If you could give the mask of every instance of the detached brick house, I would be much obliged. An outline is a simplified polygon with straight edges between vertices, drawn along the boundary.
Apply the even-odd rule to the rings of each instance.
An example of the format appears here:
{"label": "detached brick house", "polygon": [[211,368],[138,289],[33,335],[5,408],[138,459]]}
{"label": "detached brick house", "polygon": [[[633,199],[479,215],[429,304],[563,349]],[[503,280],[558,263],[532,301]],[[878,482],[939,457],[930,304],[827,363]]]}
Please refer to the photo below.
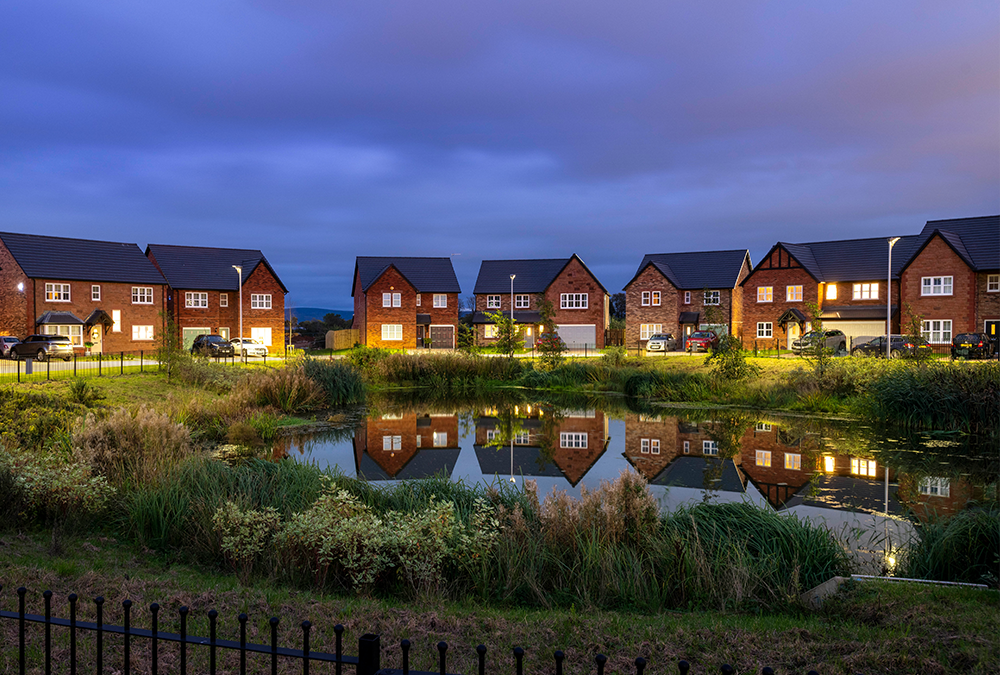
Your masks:
{"label": "detached brick house", "polygon": [[23,338],[34,333],[67,335],[78,353],[84,353],[88,342],[92,343],[91,351],[95,353],[134,352],[156,349],[159,345],[166,307],[166,283],[161,273],[146,258],[136,244],[0,232],[0,333]]}
{"label": "detached brick house", "polygon": [[983,217],[928,221],[918,237],[916,247],[900,269],[904,307],[920,318],[922,336],[939,351],[947,351],[954,335],[967,332],[985,332],[996,337],[1000,331],[1000,215]]}
{"label": "detached brick house", "polygon": [[454,414],[438,414],[409,412],[391,412],[366,419],[364,424],[356,429],[354,437],[355,462],[357,474],[367,480],[396,480],[429,478],[436,476],[451,477],[461,450],[460,446],[459,417]]}
{"label": "detached brick house", "polygon": [[745,347],[789,349],[793,341],[811,328],[810,304],[820,309],[824,329],[840,329],[851,341],[849,347],[886,333],[887,293],[892,292],[891,311],[893,333],[898,333],[900,324],[899,299],[899,272],[916,247],[918,236],[906,236],[899,239],[892,249],[892,289],[887,289],[889,245],[886,237],[795,244],[778,242],[742,282],[744,318],[742,338]]}
{"label": "detached brick house", "polygon": [[737,250],[655,254],[645,255],[635,275],[624,288],[626,296],[626,346],[643,346],[652,335],[663,332],[674,334],[679,346],[684,344],[684,338],[699,328],[713,326],[717,331],[721,325],[730,333],[739,336],[742,329],[743,297],[739,284],[749,275],[752,266],[749,253],[746,249]]}
{"label": "detached brick house", "polygon": [[[488,260],[482,262],[474,290],[475,304],[473,323],[476,327],[480,343],[490,344],[496,339],[495,325],[484,312],[509,314],[513,308],[515,321],[521,325],[526,348],[531,348],[540,329],[541,319],[538,304],[540,298],[544,298],[553,304],[555,329],[569,349],[602,349],[605,345],[605,333],[610,321],[609,295],[605,288],[577,255],[573,254],[569,259]],[[511,308],[511,275],[513,275],[513,301],[515,306]]]}
{"label": "detached brick house", "polygon": [[356,260],[352,293],[354,300],[353,328],[359,331],[358,343],[372,347],[410,349],[426,346],[449,349],[455,348],[457,338],[459,285],[450,257],[366,257],[358,256]]}
{"label": "detached brick house", "polygon": [[243,337],[258,339],[271,352],[284,352],[284,297],[288,291],[260,250],[149,244],[146,249],[146,256],[162,273],[169,285],[167,304],[169,315],[176,325],[183,348],[188,349],[198,334],[217,334],[227,339],[240,337],[240,273],[233,267],[238,266],[242,268],[242,315]]}

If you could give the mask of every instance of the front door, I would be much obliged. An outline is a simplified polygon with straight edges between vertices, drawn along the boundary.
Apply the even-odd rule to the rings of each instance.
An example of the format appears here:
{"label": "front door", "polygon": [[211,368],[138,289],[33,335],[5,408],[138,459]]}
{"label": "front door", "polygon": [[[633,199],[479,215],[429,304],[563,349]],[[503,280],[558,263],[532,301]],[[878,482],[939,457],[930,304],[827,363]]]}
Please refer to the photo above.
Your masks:
{"label": "front door", "polygon": [[523,325],[523,329],[524,347],[527,350],[531,350],[534,345],[534,339],[532,327],[531,325]]}
{"label": "front door", "polygon": [[793,341],[799,338],[801,334],[801,330],[798,323],[790,322],[787,326],[787,348],[791,349]]}
{"label": "front door", "polygon": [[98,325],[91,328],[90,341],[94,344],[91,348],[92,353],[98,354],[102,353],[102,346],[103,326]]}
{"label": "front door", "polygon": [[987,320],[984,324],[984,332],[990,337],[993,342],[994,350],[996,351],[1000,350],[1000,320]]}

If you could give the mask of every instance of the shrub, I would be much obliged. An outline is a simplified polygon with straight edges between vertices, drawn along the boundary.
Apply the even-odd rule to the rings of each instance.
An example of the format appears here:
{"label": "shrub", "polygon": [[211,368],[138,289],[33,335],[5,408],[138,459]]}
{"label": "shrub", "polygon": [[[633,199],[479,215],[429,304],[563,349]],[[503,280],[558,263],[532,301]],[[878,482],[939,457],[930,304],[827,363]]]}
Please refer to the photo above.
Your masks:
{"label": "shrub", "polygon": [[281,368],[256,370],[237,384],[232,395],[233,402],[262,406],[273,406],[287,413],[316,408],[321,404],[325,397],[322,389],[318,383],[307,376],[303,366],[288,366]]}
{"label": "shrub", "polygon": [[11,387],[0,387],[0,444],[10,449],[40,450],[49,442],[67,430],[71,425],[77,408],[53,397],[41,394],[18,391]]}
{"label": "shrub", "polygon": [[365,386],[359,370],[351,362],[342,360],[329,360],[308,359],[304,361],[304,373],[322,388],[330,405],[348,405],[362,403],[365,399]]}
{"label": "shrub", "polygon": [[746,361],[746,354],[739,340],[734,335],[724,335],[719,340],[718,347],[711,352],[705,359],[705,365],[712,365],[712,375],[718,380],[742,381],[759,375],[762,370],[759,366]]}
{"label": "shrub", "polygon": [[623,346],[613,346],[606,349],[602,357],[602,363],[610,367],[614,367],[616,368],[625,366],[627,361],[627,349]]}
{"label": "shrub", "polygon": [[83,378],[75,378],[70,382],[69,393],[70,399],[82,405],[89,407],[98,401],[104,398],[104,396],[100,389]]}
{"label": "shrub", "polygon": [[266,550],[271,546],[273,538],[280,526],[280,517],[276,509],[269,507],[259,510],[241,510],[238,505],[228,500],[225,505],[221,507],[215,512],[212,521],[216,531],[221,536],[221,549],[228,562],[235,568],[242,583],[246,584],[249,580],[254,567]]}
{"label": "shrub", "polygon": [[186,383],[221,393],[229,392],[241,380],[247,375],[245,370],[199,358],[194,358],[185,352],[177,351],[171,359],[169,371],[174,376]]}
{"label": "shrub", "polygon": [[116,491],[103,476],[93,476],[86,466],[66,461],[52,455],[22,453],[12,454],[0,452],[0,487],[7,486],[11,492],[0,499],[19,509],[8,512],[15,520],[29,521],[35,518],[42,518],[51,523],[85,520],[103,512]]}

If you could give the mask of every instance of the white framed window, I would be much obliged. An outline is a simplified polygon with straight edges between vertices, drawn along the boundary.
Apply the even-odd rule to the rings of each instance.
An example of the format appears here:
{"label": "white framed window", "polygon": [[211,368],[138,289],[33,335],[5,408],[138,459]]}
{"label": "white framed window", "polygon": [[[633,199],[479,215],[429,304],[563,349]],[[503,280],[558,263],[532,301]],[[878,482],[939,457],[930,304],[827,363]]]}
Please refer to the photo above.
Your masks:
{"label": "white framed window", "polygon": [[220,307],[228,307],[228,293],[220,293]]}
{"label": "white framed window", "polygon": [[640,441],[640,454],[649,454],[650,439],[642,438]]}
{"label": "white framed window", "polygon": [[515,308],[524,309],[529,308],[530,304],[530,296],[527,294],[519,294],[515,296]]}
{"label": "white framed window", "polygon": [[712,291],[705,291],[704,296],[703,305],[720,305],[721,300],[720,291],[716,290]]}
{"label": "white framed window", "polygon": [[560,309],[584,309],[588,308],[588,294],[584,293],[563,293],[560,297]]}
{"label": "white framed window", "polygon": [[230,339],[230,329],[227,327],[221,327],[218,329],[218,333],[223,339],[228,340]]}
{"label": "white framed window", "polygon": [[801,455],[794,453],[786,453],[784,457],[784,463],[785,469],[794,470],[801,470]]}
{"label": "white framed window", "polygon": [[661,291],[652,291],[652,306],[661,306]]}
{"label": "white framed window", "polygon": [[919,494],[933,496],[946,497],[950,497],[950,479],[939,477],[928,477],[921,480],[919,487]]}
{"label": "white framed window", "polygon": [[856,475],[874,477],[876,476],[877,465],[875,460],[871,460],[859,458],[851,458],[851,473]]}
{"label": "white framed window", "polygon": [[685,291],[684,296],[684,304],[687,305],[691,304],[691,292],[689,291]]}
{"label": "white framed window", "polygon": [[185,307],[190,308],[208,308],[208,292],[185,292]]}
{"label": "white framed window", "polygon": [[486,324],[484,327],[484,337],[487,339],[495,339],[497,336],[497,326],[494,324]]}
{"label": "white framed window", "polygon": [[803,298],[803,285],[790,285],[786,287],[786,301],[791,302],[801,302]]}
{"label": "white framed window", "polygon": [[272,309],[272,294],[251,294],[250,298],[251,300],[251,309],[257,309],[268,310]]}
{"label": "white framed window", "polygon": [[855,283],[853,285],[852,300],[873,300],[879,298],[879,283]]}
{"label": "white framed window", "polygon": [[71,298],[70,291],[70,284],[52,283],[45,283],[45,302],[70,302]]}
{"label": "white framed window", "polygon": [[773,302],[773,286],[761,286],[757,288],[757,302]]}
{"label": "white framed window", "polygon": [[660,455],[660,439],[654,439],[642,438],[640,441],[640,454],[649,454]]}
{"label": "white framed window", "polygon": [[987,275],[987,292],[1000,292],[1000,274],[996,274],[992,275]]}
{"label": "white framed window", "polygon": [[834,284],[828,284],[826,288],[826,300],[837,300],[837,286]]}
{"label": "white framed window", "polygon": [[759,423],[755,425],[755,432],[772,432],[772,425],[767,423]]}
{"label": "white framed window", "polygon": [[683,440],[683,453],[685,454],[689,454],[690,452],[690,441],[685,440],[684,442]]}
{"label": "white framed window", "polygon": [[773,338],[773,322],[757,322],[757,332],[756,336],[760,339]]}
{"label": "white framed window", "polygon": [[651,336],[661,332],[662,330],[662,324],[640,324],[640,340],[648,340]]}
{"label": "white framed window", "polygon": [[401,308],[401,293],[392,293],[392,308]]}
{"label": "white framed window", "polygon": [[113,324],[112,329],[113,332],[121,332],[121,310],[112,310],[112,320]]}
{"label": "white framed window", "polygon": [[922,323],[921,333],[923,338],[933,344],[949,344],[952,340],[952,320],[924,320]]}
{"label": "white framed window", "polygon": [[651,291],[642,291],[641,296],[641,306],[651,306]]}
{"label": "white framed window", "polygon": [[513,439],[513,443],[516,445],[530,445],[530,432],[525,431],[521,431],[514,434]]}
{"label": "white framed window", "polygon": [[447,447],[448,443],[448,435],[446,431],[440,432],[433,432],[433,447]]}
{"label": "white framed window", "polygon": [[703,440],[702,446],[702,451],[704,455],[718,455],[718,442],[714,440]]}
{"label": "white framed window", "polygon": [[433,294],[433,308],[447,308],[447,294]]}
{"label": "white framed window", "polygon": [[49,324],[41,327],[40,333],[48,335],[60,335],[69,337],[71,342],[75,346],[82,346],[83,342],[83,333],[81,325],[65,325]]}
{"label": "white framed window", "polygon": [[498,431],[495,429],[487,429],[486,432],[486,439],[488,443],[494,441],[498,435]]}
{"label": "white framed window", "polygon": [[392,293],[382,293],[382,307],[392,307]]}
{"label": "white framed window", "polygon": [[154,340],[153,331],[153,325],[132,325],[132,340],[138,341],[141,340]]}
{"label": "white framed window", "polygon": [[383,451],[396,451],[401,450],[401,435],[383,435]]}
{"label": "white framed window", "polygon": [[588,446],[588,433],[570,432],[560,432],[560,448],[577,448],[586,449]]}
{"label": "white framed window", "polygon": [[272,346],[272,332],[270,327],[251,327],[251,338],[258,341],[265,346]]}
{"label": "white framed window", "polygon": [[416,293],[416,306],[418,307],[422,306],[422,298],[420,293]]}
{"label": "white framed window", "polygon": [[756,466],[767,467],[771,466],[772,455],[770,451],[756,450],[755,453],[755,462]]}
{"label": "white framed window", "polygon": [[502,295],[487,295],[487,309],[500,309],[501,305]]}
{"label": "white framed window", "polygon": [[402,324],[382,324],[381,329],[381,336],[382,340],[391,341],[402,341]]}
{"label": "white framed window", "polygon": [[131,290],[132,292],[132,304],[153,304],[153,287],[139,287],[133,286]]}
{"label": "white framed window", "polygon": [[101,285],[92,285],[91,289],[92,301],[97,302],[101,300]]}
{"label": "white framed window", "polygon": [[952,295],[953,289],[953,276],[940,276],[938,277],[922,277],[921,295]]}

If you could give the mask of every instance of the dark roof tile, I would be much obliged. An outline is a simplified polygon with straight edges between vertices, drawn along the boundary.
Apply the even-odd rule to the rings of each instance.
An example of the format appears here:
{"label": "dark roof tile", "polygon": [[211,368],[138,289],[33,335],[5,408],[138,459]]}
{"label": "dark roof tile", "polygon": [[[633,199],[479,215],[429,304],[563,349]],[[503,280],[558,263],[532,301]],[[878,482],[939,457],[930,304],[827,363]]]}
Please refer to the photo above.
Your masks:
{"label": "dark roof tile", "polygon": [[514,285],[514,294],[534,294],[543,293],[570,262],[575,257],[607,294],[606,289],[580,258],[574,254],[570,258],[550,259],[528,259],[486,260],[482,261],[473,294],[486,294],[509,293],[511,288],[510,274],[515,274]]}
{"label": "dark roof tile", "polygon": [[0,237],[14,258],[29,278],[39,278],[130,283],[164,284],[165,280],[158,270],[143,254],[137,244],[3,232]]}
{"label": "dark roof tile", "polygon": [[686,290],[717,289],[733,288],[737,285],[744,260],[748,259],[749,253],[746,249],[733,250],[651,254],[645,255],[632,281],[651,263],[679,289]]}
{"label": "dark roof tile", "polygon": [[259,264],[263,264],[274,276],[283,290],[287,290],[260,250],[149,244],[146,251],[152,254],[171,287],[175,289],[237,291],[240,278],[233,265],[242,266],[242,278],[244,283]]}
{"label": "dark roof tile", "polygon": [[[356,259],[355,284],[360,274],[361,290],[366,291],[390,266],[394,266],[414,287],[417,293],[460,293],[461,291],[450,257],[381,257],[358,256]],[[352,287],[352,297],[357,289]]]}

